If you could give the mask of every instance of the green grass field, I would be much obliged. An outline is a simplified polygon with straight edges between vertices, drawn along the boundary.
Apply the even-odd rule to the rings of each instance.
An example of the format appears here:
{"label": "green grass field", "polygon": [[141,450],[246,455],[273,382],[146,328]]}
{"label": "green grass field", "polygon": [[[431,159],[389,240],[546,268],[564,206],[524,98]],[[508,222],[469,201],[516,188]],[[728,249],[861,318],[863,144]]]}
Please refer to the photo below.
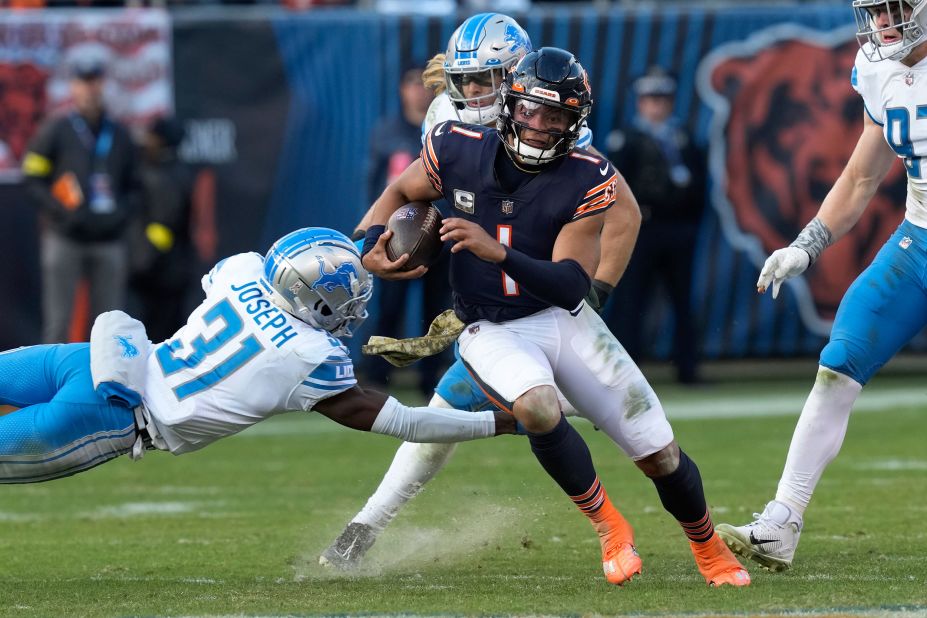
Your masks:
{"label": "green grass field", "polygon": [[[863,396],[839,458],[828,469],[809,510],[795,569],[779,575],[752,568],[753,584],[749,589],[708,589],[698,573],[680,529],[661,508],[654,488],[603,435],[581,420],[576,425],[587,440],[610,495],[634,525],[645,574],[623,588],[608,587],[600,571],[598,543],[591,527],[539,468],[524,438],[508,436],[460,446],[454,459],[373,548],[366,568],[352,577],[332,573],[316,565],[318,555],[377,484],[398,443],[390,439],[343,430],[322,418],[288,414],[195,454],[178,457],[153,452],[136,464],[125,458],[72,478],[44,484],[0,488],[0,614],[7,616],[410,614],[574,615],[783,613],[790,612],[841,613],[927,612],[927,412],[927,387],[915,377],[879,378]],[[773,495],[799,407],[811,383],[807,380],[738,382],[692,391],[658,385],[681,444],[700,465],[715,522],[745,523]]]}

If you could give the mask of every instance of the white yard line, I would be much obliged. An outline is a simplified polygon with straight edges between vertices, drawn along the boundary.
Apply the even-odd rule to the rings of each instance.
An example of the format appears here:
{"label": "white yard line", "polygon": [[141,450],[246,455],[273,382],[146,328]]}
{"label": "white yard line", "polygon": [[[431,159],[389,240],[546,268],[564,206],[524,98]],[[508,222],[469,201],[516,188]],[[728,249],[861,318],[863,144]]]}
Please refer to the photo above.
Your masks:
{"label": "white yard line", "polygon": [[[687,401],[683,399],[667,398],[663,403],[669,419],[678,419],[744,418],[771,416],[797,416],[800,412],[808,393],[797,394],[790,392],[783,395],[770,394],[754,395],[726,396],[699,401]],[[864,390],[854,407],[854,413],[883,411],[887,409],[905,407],[927,407],[927,387],[906,387],[902,388]]]}

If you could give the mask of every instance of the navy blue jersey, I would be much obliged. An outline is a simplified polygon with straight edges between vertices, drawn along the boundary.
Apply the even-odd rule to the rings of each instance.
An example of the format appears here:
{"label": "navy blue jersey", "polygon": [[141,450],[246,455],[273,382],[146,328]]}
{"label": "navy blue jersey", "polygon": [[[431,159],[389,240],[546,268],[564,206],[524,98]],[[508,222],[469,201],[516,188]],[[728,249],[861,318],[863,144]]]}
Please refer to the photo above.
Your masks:
{"label": "navy blue jersey", "polygon": [[[568,155],[543,166],[539,174],[509,194],[499,184],[494,173],[494,161],[499,149],[504,147],[499,133],[491,128],[448,121],[437,125],[427,134],[421,155],[424,168],[433,186],[442,193],[451,207],[451,215],[475,222],[500,242],[536,259],[551,260],[555,241],[564,225],[581,218],[603,212],[614,204],[618,175],[609,162],[582,149],[576,149]],[[529,294],[502,271],[500,265],[484,261],[468,251],[452,254],[450,270],[456,313],[466,324],[481,319],[497,322],[520,318],[547,308],[550,304]]]}

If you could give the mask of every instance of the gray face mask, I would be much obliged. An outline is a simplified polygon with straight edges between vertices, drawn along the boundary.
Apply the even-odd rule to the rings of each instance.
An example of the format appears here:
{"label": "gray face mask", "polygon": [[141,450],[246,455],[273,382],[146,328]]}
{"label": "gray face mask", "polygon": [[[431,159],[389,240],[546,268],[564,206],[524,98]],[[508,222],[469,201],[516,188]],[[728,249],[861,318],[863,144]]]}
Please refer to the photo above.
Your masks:
{"label": "gray face mask", "polygon": [[901,60],[911,53],[914,48],[927,41],[927,0],[855,0],[852,5],[857,26],[857,39],[865,56],[872,62],[887,60]]}

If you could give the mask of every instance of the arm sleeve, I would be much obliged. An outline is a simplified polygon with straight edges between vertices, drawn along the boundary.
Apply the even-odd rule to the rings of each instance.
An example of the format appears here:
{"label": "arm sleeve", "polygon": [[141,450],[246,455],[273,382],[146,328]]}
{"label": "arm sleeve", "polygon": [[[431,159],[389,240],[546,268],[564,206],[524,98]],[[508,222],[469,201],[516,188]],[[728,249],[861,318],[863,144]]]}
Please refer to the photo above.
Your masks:
{"label": "arm sleeve", "polygon": [[577,261],[569,259],[556,262],[531,258],[525,254],[506,246],[506,259],[500,264],[504,271],[532,295],[553,305],[572,311],[590,290],[590,278]]}

